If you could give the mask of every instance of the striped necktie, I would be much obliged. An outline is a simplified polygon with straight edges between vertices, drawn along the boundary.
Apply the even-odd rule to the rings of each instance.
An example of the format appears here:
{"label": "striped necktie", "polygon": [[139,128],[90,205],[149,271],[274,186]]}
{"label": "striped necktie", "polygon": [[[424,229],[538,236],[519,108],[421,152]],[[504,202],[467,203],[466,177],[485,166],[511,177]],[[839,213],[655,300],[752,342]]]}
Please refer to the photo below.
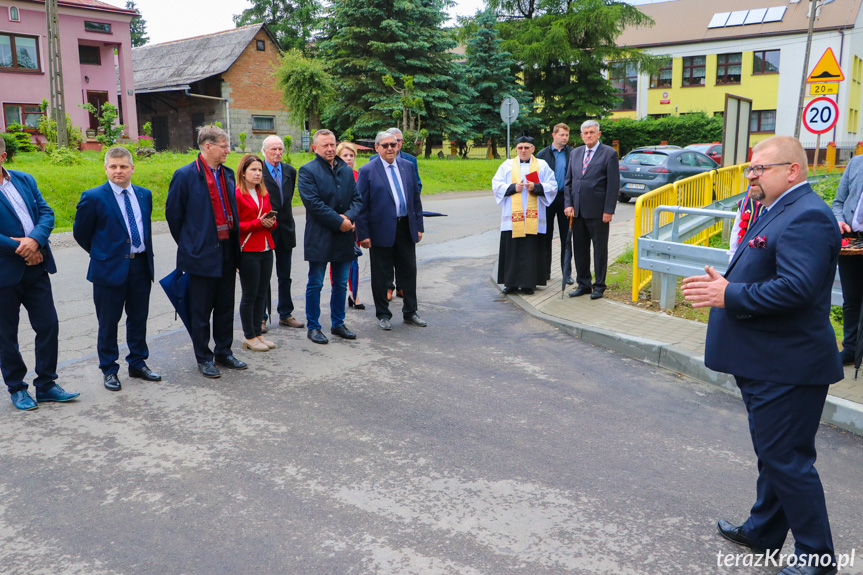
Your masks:
{"label": "striped necktie", "polygon": [[582,170],[582,175],[584,175],[588,166],[590,162],[592,150],[588,149],[587,148],[584,158]]}

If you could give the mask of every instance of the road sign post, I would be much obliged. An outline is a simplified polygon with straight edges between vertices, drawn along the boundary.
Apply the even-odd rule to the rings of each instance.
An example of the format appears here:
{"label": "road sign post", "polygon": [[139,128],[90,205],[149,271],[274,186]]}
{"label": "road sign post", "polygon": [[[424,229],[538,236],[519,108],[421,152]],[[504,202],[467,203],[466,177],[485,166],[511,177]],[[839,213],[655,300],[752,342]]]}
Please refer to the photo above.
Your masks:
{"label": "road sign post", "polygon": [[506,155],[507,159],[510,159],[510,126],[517,118],[519,114],[519,105],[517,100],[513,97],[509,96],[504,99],[501,105],[501,115],[502,121],[506,123],[507,127],[507,140]]}

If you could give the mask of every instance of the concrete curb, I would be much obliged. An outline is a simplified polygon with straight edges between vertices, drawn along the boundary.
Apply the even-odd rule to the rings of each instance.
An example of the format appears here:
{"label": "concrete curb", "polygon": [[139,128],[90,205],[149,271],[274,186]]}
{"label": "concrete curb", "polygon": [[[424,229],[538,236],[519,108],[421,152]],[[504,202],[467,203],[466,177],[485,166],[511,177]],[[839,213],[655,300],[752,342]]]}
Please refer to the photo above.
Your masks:
{"label": "concrete curb", "polygon": [[[534,317],[556,327],[569,334],[586,342],[606,348],[625,356],[681,374],[718,387],[739,397],[740,394],[732,375],[712,371],[704,365],[703,355],[697,356],[685,349],[658,341],[610,331],[548,315],[540,311],[517,294],[506,295],[513,303]],[[836,426],[858,435],[863,435],[863,405],[844,399],[828,395],[822,417],[822,421]],[[489,280],[499,289],[493,274]]]}

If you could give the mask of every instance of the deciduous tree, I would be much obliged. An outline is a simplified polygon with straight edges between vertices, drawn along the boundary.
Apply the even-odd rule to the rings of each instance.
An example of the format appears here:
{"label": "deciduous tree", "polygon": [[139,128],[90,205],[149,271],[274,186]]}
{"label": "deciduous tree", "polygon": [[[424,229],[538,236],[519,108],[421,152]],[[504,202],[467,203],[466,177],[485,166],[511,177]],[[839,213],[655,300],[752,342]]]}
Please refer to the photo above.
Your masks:
{"label": "deciduous tree", "polygon": [[251,0],[252,7],[245,9],[241,14],[232,16],[237,27],[258,23],[265,23],[277,39],[282,50],[286,51],[295,48],[308,56],[314,36],[314,32],[318,26],[322,9],[320,0]]}

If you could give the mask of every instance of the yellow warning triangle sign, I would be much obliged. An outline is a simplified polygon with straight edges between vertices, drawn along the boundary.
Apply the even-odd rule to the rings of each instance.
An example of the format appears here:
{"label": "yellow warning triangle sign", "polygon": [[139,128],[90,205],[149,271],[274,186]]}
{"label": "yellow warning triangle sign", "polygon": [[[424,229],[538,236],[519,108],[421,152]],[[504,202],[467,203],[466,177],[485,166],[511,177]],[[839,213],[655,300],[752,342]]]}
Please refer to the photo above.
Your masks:
{"label": "yellow warning triangle sign", "polygon": [[824,53],[806,80],[808,82],[839,82],[845,79],[837,60],[831,48],[828,48]]}

